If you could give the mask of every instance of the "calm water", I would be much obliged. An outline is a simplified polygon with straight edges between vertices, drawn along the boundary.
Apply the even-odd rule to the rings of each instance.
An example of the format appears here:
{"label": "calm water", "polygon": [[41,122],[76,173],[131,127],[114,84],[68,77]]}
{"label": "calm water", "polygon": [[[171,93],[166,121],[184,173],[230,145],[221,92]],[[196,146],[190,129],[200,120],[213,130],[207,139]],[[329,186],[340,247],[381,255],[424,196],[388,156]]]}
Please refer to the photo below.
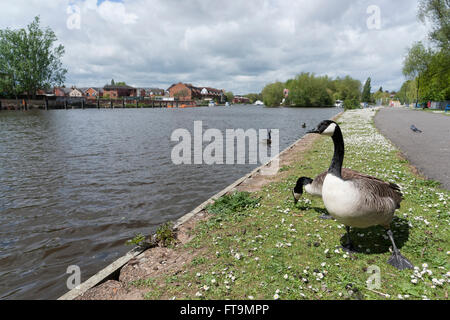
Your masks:
{"label": "calm water", "polygon": [[[81,267],[83,281],[130,249],[124,242],[139,232],[149,234],[165,221],[177,219],[258,165],[174,165],[171,161],[171,150],[176,143],[169,140],[174,129],[185,128],[193,133],[193,120],[203,120],[203,129],[216,128],[221,130],[237,128],[280,129],[280,151],[305,134],[308,129],[338,113],[338,109],[272,109],[254,106],[234,106],[230,108],[151,109],[79,110],[29,111],[28,112],[0,111],[0,299],[55,299],[66,292],[67,267],[74,264]],[[301,128],[303,121],[309,126],[305,129]]]}

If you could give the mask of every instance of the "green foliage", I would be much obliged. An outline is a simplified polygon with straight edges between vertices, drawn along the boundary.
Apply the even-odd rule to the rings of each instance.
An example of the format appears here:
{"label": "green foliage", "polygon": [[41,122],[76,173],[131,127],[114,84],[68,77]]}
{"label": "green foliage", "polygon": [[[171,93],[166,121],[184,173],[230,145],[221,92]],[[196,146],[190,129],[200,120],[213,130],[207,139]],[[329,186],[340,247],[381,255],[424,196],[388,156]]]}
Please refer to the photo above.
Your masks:
{"label": "green foliage", "polygon": [[344,77],[346,78],[340,79],[339,77],[333,81],[334,89],[334,98],[337,100],[343,100],[341,101],[350,100],[359,101],[361,96],[361,88],[362,86],[360,81],[352,78],[349,76]]}
{"label": "green foliage", "polygon": [[145,240],[145,236],[141,233],[137,233],[134,238],[125,242],[126,245],[131,245],[138,246],[138,247],[142,246]]}
{"label": "green foliage", "polygon": [[250,103],[252,104],[256,102],[258,100],[263,101],[263,98],[261,93],[251,93],[244,96],[250,99]]}
{"label": "green foliage", "polygon": [[[450,2],[447,0],[420,0],[418,17],[425,23],[426,21],[433,26],[429,36],[436,46],[431,48],[427,48],[420,42],[413,44],[404,60],[403,73],[410,80],[414,80],[416,87],[416,99],[418,102],[435,101],[442,101],[450,99],[450,29]],[[401,98],[407,101],[410,98],[405,98],[405,93],[408,89],[404,88]],[[412,86],[409,84],[404,84],[404,86]]]}
{"label": "green foliage", "polygon": [[273,107],[280,106],[281,103],[284,96],[283,97],[284,84],[280,82],[277,82],[266,85],[262,91],[262,96],[264,104],[269,107]]}
{"label": "green foliage", "polygon": [[[263,101],[266,106],[279,106],[285,97],[284,105],[291,106],[313,107],[330,106],[334,104],[335,100],[347,100],[359,103],[361,96],[361,82],[348,76],[342,79],[338,78],[333,80],[327,76],[316,76],[310,73],[301,73],[293,79],[290,79],[284,83],[278,82],[266,85],[262,92]],[[284,89],[290,90],[286,98],[283,93]]]}
{"label": "green foliage", "polygon": [[349,98],[344,100],[344,108],[345,110],[354,109],[360,108],[360,104],[358,99],[353,98]]}
{"label": "green foliage", "polygon": [[227,102],[232,102],[234,98],[234,94],[231,92],[227,92],[225,93],[226,99]]}
{"label": "green foliage", "polygon": [[260,199],[251,197],[251,194],[247,192],[236,192],[229,195],[225,195],[217,200],[212,204],[207,206],[206,209],[209,213],[218,214],[216,215],[223,214],[228,214],[233,213],[240,212],[248,208],[254,208],[260,201]]}
{"label": "green foliage", "polygon": [[450,35],[450,1],[446,0],[420,0],[418,16],[424,23],[426,19],[430,22],[432,26],[432,30],[429,35],[429,38],[442,49],[449,49]]}
{"label": "green foliage", "polygon": [[399,92],[397,92],[396,97],[402,104],[410,104],[416,101],[416,90],[417,86],[416,85],[416,81],[410,80],[406,80],[408,81],[404,82]]}
{"label": "green foliage", "polygon": [[440,51],[433,53],[426,70],[421,76],[420,81],[420,88],[419,95],[422,101],[427,101],[432,100],[437,101],[450,100],[450,52],[446,50],[440,50]]}
{"label": "green foliage", "polygon": [[407,55],[404,60],[403,73],[407,78],[412,79],[419,77],[426,71],[430,62],[432,55],[432,53],[430,49],[425,48],[421,42],[417,42],[410,48]]}
{"label": "green foliage", "polygon": [[173,227],[173,223],[171,222],[166,222],[166,223],[162,225],[157,229],[156,234],[156,241],[160,243],[161,245],[166,247],[175,244],[176,240],[175,231],[174,233]]}
{"label": "green foliage", "polygon": [[289,88],[289,94],[285,101],[285,105],[296,106],[310,106],[312,107],[329,106],[334,104],[334,100],[332,96],[332,90],[330,89],[331,81],[327,76],[319,77],[309,73],[302,73],[294,79],[288,80],[285,85],[288,90]]}
{"label": "green foliage", "polygon": [[367,102],[367,103],[371,102],[371,78],[369,77],[366,81],[364,85],[363,91],[362,94],[362,102]]}
{"label": "green foliage", "polygon": [[0,31],[0,73],[5,76],[0,77],[0,90],[15,96],[26,92],[30,96],[34,96],[38,89],[48,88],[54,85],[62,85],[65,80],[67,70],[63,68],[61,60],[65,51],[62,44],[55,46],[57,39],[55,34],[50,28],[40,29],[40,17],[35,17],[34,21],[24,29],[12,30],[8,28]]}

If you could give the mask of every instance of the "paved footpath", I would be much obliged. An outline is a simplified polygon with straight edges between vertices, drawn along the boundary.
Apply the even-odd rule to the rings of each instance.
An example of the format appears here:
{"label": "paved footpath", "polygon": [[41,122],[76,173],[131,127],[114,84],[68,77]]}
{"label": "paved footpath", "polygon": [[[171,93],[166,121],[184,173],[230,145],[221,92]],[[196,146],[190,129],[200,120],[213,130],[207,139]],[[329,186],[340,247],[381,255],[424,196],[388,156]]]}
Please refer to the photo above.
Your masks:
{"label": "paved footpath", "polygon": [[[441,182],[442,186],[450,191],[450,117],[445,115],[419,111],[410,110],[403,108],[383,108],[377,114],[374,120],[376,126],[380,132],[399,148],[409,161],[413,165],[424,175],[429,178]],[[414,124],[422,133],[413,132],[410,128]]]}

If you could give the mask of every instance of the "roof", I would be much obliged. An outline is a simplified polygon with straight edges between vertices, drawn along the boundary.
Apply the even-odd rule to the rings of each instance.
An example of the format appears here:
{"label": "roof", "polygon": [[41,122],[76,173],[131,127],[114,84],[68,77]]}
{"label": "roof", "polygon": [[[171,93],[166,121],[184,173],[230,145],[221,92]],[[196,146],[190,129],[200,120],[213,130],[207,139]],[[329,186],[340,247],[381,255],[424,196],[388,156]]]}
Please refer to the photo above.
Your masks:
{"label": "roof", "polygon": [[181,83],[173,84],[167,89],[169,90],[174,86],[178,84],[182,84],[186,86],[187,88],[191,90],[195,93],[201,94],[201,92],[204,88],[205,89],[210,93],[220,94],[224,93],[224,90],[208,87],[201,87],[193,86],[192,84],[188,83],[183,83],[179,82]]}
{"label": "roof", "polygon": [[110,90],[127,89],[134,89],[136,88],[126,85],[119,85],[121,86],[115,85],[105,85],[104,88],[104,90]]}

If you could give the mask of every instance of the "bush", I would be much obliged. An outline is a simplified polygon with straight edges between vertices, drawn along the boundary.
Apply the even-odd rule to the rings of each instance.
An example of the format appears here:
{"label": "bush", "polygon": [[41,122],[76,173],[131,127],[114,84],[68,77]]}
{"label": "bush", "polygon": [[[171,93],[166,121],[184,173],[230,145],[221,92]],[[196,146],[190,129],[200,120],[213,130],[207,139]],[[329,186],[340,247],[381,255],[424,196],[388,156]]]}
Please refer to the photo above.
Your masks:
{"label": "bush", "polygon": [[176,241],[176,237],[175,233],[173,229],[173,223],[171,222],[166,222],[166,223],[162,225],[157,229],[156,234],[156,240],[161,246],[165,246],[165,247],[173,245]]}
{"label": "bush", "polygon": [[352,109],[356,109],[360,108],[360,105],[359,100],[354,98],[355,99],[348,99],[344,100],[344,109],[347,110]]}
{"label": "bush", "polygon": [[263,90],[262,91],[262,96],[264,104],[269,107],[273,107],[280,106],[281,103],[284,97],[283,95],[284,85],[284,84],[280,82],[276,82],[265,86]]}

